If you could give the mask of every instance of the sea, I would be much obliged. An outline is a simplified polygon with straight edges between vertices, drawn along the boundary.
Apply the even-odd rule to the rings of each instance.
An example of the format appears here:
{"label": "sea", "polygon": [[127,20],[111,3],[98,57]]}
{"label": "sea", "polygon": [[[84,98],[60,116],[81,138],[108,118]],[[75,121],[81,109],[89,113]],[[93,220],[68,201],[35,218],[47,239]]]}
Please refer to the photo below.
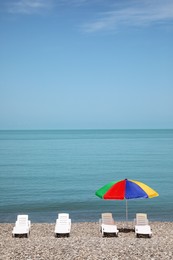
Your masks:
{"label": "sea", "polygon": [[96,190],[110,182],[125,179],[137,180],[146,184],[158,192],[160,196],[150,199],[140,199],[128,200],[128,220],[133,221],[136,213],[147,213],[149,220],[156,221],[173,221],[173,130],[0,130],[0,223],[14,223],[18,214],[28,214],[32,223],[54,223],[59,213],[69,213],[72,222],[97,222],[102,212],[112,212],[114,217],[118,221],[126,221],[126,200],[105,200],[101,199],[95,195]]}

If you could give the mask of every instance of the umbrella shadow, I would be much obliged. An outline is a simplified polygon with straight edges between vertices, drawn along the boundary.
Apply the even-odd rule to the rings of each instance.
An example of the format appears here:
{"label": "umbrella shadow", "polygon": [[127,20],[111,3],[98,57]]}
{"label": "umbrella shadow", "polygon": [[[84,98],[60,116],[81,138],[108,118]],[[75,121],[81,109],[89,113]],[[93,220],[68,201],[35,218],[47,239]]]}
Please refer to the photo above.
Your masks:
{"label": "umbrella shadow", "polygon": [[133,232],[134,233],[135,232],[134,228],[119,228],[119,232],[124,233],[128,233]]}

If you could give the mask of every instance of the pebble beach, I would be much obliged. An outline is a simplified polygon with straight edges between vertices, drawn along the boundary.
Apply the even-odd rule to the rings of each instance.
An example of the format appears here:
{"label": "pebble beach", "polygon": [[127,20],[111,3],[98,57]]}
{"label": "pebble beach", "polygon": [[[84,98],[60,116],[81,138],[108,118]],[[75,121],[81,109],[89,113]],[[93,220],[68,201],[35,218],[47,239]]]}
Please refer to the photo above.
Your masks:
{"label": "pebble beach", "polygon": [[31,232],[29,238],[21,237],[12,238],[12,231],[14,224],[0,224],[0,260],[7,260],[9,259],[14,260],[54,260],[58,259],[65,260],[95,260],[99,259],[110,260],[130,259],[135,260],[135,259],[152,260],[156,259],[173,260],[173,222],[150,222],[153,234],[152,238],[142,237],[136,239],[132,223],[128,223],[128,231],[125,228],[127,224],[122,222],[118,222],[117,226],[120,231],[118,237],[109,236],[103,238],[99,230],[99,224],[91,222],[79,223],[72,223],[70,237],[62,237],[56,238],[54,235],[54,230],[55,224],[51,224],[31,223]]}

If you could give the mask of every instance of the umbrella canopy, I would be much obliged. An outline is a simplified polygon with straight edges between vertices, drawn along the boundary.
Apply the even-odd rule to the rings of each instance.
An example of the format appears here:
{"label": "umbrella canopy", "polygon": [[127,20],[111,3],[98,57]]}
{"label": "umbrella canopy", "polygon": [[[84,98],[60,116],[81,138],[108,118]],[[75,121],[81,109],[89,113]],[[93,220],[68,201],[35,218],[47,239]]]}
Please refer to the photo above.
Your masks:
{"label": "umbrella canopy", "polygon": [[[124,179],[117,182],[111,182],[107,184],[98,190],[97,190],[95,194],[99,197],[106,200],[122,200],[127,199],[125,200],[132,199],[139,199],[152,198],[160,195],[154,190],[145,184],[141,182],[133,180]],[[127,206],[127,202],[126,205],[126,220],[128,220]]]}
{"label": "umbrella canopy", "polygon": [[111,182],[96,191],[96,195],[101,198],[103,199],[112,200],[116,200],[133,199],[152,198],[158,196],[159,194],[154,190],[150,188],[150,187],[143,183],[138,181],[125,179],[117,182]]}

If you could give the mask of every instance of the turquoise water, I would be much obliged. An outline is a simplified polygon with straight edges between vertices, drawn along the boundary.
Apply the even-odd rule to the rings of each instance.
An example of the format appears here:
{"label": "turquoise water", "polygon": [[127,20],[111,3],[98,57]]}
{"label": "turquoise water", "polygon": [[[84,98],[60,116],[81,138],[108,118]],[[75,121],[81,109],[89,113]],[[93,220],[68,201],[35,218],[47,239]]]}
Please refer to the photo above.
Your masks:
{"label": "turquoise water", "polygon": [[48,131],[0,131],[0,222],[14,222],[17,214],[28,213],[32,222],[54,222],[57,216],[58,212],[68,212],[73,221],[98,221],[101,212],[112,212],[117,220],[125,220],[125,201],[105,201],[95,196],[95,191],[104,185],[111,181],[127,178],[137,180],[145,183],[157,191],[161,196],[152,199],[134,200],[128,201],[129,220],[133,219],[136,212],[146,212],[150,220],[173,221],[173,187],[172,183],[173,169],[173,130],[66,130]]}

